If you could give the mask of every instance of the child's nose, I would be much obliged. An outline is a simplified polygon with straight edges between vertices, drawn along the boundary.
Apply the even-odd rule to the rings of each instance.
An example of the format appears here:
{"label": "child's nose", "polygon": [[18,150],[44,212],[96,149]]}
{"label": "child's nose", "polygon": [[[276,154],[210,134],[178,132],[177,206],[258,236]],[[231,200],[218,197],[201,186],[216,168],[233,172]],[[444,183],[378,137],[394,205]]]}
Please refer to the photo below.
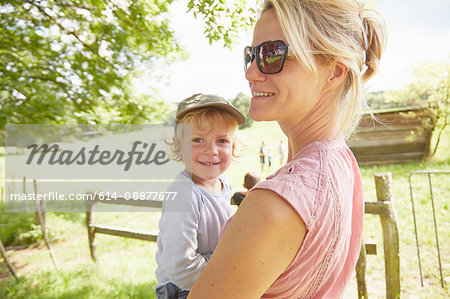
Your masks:
{"label": "child's nose", "polygon": [[214,155],[218,153],[218,149],[216,144],[214,143],[216,142],[209,142],[206,144],[206,148],[205,150],[207,154],[209,154]]}

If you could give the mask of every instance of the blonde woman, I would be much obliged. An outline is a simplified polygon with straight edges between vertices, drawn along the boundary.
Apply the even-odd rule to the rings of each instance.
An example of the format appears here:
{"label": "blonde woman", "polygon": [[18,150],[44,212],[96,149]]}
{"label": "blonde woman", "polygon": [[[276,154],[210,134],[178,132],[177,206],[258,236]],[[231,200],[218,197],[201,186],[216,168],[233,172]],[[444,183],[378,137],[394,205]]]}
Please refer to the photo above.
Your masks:
{"label": "blonde woman", "polygon": [[222,229],[222,236],[209,262],[191,290],[189,298],[340,298],[352,273],[360,251],[363,221],[363,188],[357,163],[344,140],[344,135],[350,133],[356,122],[361,101],[361,83],[375,74],[384,46],[384,24],[377,14],[365,8],[361,2],[356,0],[298,0],[270,1],[264,2],[262,12],[255,26],[252,46],[245,49],[245,71],[252,93],[249,116],[256,121],[277,121],[288,139],[288,162],[274,174],[258,184],[250,191],[234,216]]}

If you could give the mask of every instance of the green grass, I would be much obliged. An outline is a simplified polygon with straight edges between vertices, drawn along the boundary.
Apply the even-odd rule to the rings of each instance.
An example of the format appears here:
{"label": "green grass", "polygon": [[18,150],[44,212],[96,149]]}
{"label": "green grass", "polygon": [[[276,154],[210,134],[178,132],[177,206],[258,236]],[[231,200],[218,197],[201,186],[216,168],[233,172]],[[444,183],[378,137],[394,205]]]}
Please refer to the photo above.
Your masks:
{"label": "green grass", "polygon": [[[43,244],[36,248],[8,252],[10,258],[15,264],[21,279],[17,282],[11,278],[0,282],[0,298],[154,298],[153,286],[157,285],[153,273],[156,266],[154,259],[157,244],[138,240],[126,239],[103,235],[97,235],[96,240],[98,259],[97,264],[91,261],[89,252],[84,213],[48,213],[48,225],[53,235],[59,236],[58,240],[51,240],[53,252],[60,270],[56,270],[52,263],[48,252]],[[96,220],[100,223],[113,223],[133,228],[150,229],[156,225],[158,217],[157,213],[96,213]],[[8,271],[3,264],[0,272]]]}
{"label": "green grass", "polygon": [[[24,250],[8,251],[8,255],[14,263],[20,277],[18,282],[11,278],[4,278],[0,282],[0,298],[154,298],[152,287],[156,284],[154,275],[156,244],[147,242],[104,235],[97,235],[96,239],[98,262],[94,264],[90,259],[84,213],[48,213],[48,222],[54,253],[60,268],[59,272],[53,267],[48,252],[41,242],[38,247]],[[366,201],[376,201],[373,174],[379,172],[391,172],[393,197],[399,227],[400,249],[401,285],[403,298],[450,298],[448,286],[441,289],[430,202],[428,194],[428,183],[425,177],[413,176],[413,184],[421,248],[425,287],[421,287],[420,284],[408,179],[411,171],[427,169],[442,170],[450,170],[450,130],[447,130],[436,157],[431,161],[382,166],[362,167],[361,171],[363,176]],[[279,166],[277,146],[284,137],[276,124],[270,123],[255,123],[253,127],[242,132],[242,138],[248,146],[242,158],[230,167],[226,174],[231,181],[234,189],[241,189],[244,174],[248,171],[260,171],[258,149],[262,140],[274,147],[274,162],[273,171]],[[378,216],[365,215],[364,237],[366,241],[373,241],[377,244],[378,256],[367,256],[367,277],[369,296],[373,298],[385,298],[384,265],[381,226]],[[450,275],[450,257],[449,196],[450,176],[436,176],[433,180],[436,205],[436,214],[439,233],[444,274],[447,280]],[[142,229],[156,230],[159,217],[158,213],[95,213],[96,222]],[[353,277],[346,291],[346,298],[356,298],[356,279]],[[0,273],[8,273],[4,264],[0,264]],[[10,214],[9,217],[21,217],[20,214]],[[270,173],[266,171],[262,177]]]}

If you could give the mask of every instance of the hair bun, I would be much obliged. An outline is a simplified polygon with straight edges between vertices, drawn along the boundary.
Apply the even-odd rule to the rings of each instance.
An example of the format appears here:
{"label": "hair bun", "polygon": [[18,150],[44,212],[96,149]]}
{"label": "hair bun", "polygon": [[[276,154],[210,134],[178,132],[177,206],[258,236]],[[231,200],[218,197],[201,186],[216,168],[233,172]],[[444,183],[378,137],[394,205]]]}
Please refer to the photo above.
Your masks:
{"label": "hair bun", "polygon": [[366,71],[362,75],[363,80],[365,81],[372,77],[376,72],[378,68],[379,61],[383,53],[386,46],[386,26],[384,21],[380,15],[374,11],[369,9],[364,9],[364,16],[362,20],[365,35],[363,48],[365,51],[365,64],[367,67]]}

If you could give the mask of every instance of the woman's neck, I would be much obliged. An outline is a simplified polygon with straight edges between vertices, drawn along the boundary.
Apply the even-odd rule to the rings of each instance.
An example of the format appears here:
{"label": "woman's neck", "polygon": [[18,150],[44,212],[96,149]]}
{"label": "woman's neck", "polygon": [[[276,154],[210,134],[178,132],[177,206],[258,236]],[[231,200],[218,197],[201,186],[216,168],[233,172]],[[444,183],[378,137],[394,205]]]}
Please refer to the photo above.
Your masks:
{"label": "woman's neck", "polygon": [[319,105],[302,118],[294,121],[279,121],[280,128],[288,138],[289,151],[288,162],[306,146],[311,143],[322,140],[332,139],[338,136],[340,126],[339,124],[338,113],[334,110],[338,108],[334,105],[330,104],[328,108],[323,105]]}

